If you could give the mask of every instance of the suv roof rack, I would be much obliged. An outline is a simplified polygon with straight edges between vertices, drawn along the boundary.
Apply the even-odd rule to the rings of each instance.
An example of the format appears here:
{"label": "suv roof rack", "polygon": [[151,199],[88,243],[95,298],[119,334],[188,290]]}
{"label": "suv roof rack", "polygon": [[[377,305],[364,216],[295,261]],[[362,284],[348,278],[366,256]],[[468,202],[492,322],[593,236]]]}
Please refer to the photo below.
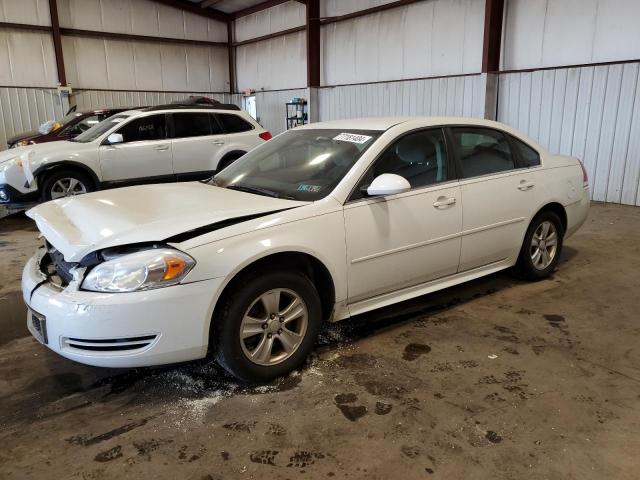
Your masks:
{"label": "suv roof rack", "polygon": [[224,104],[214,99],[208,97],[198,96],[190,96],[189,98],[174,101],[168,104],[159,105],[147,108],[146,111],[152,111],[156,110],[190,108],[210,109],[233,110],[239,111],[240,109],[237,105],[231,104]]}

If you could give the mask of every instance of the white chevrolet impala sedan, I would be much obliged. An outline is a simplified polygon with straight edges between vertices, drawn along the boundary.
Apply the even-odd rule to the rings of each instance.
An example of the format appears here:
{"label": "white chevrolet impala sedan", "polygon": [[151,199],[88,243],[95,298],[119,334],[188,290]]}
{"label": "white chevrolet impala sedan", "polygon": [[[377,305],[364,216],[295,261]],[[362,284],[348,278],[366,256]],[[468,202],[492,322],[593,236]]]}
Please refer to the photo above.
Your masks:
{"label": "white chevrolet impala sedan", "polygon": [[298,368],[312,349],[322,323],[336,321],[512,267],[532,280],[548,277],[558,262],[564,240],[584,223],[589,207],[587,176],[578,159],[550,154],[535,142],[507,126],[490,121],[458,118],[379,118],[318,123],[291,130],[256,148],[208,181],[131,187],[59,199],[41,205],[27,212],[42,233],[43,246],[24,268],[22,286],[30,332],[43,344],[67,358],[90,365],[110,367],[136,367],[182,362],[211,355],[228,371],[243,381],[260,383]]}

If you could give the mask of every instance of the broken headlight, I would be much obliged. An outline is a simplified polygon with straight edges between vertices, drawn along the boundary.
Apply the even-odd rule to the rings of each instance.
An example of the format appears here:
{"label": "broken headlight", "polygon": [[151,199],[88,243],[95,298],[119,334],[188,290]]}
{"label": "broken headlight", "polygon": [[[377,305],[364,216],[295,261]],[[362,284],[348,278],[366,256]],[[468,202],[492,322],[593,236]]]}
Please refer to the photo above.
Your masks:
{"label": "broken headlight", "polygon": [[82,284],[82,289],[99,292],[129,292],[159,288],[177,284],[185,277],[195,264],[195,259],[182,252],[167,248],[145,250],[120,256],[95,266],[86,276]]}

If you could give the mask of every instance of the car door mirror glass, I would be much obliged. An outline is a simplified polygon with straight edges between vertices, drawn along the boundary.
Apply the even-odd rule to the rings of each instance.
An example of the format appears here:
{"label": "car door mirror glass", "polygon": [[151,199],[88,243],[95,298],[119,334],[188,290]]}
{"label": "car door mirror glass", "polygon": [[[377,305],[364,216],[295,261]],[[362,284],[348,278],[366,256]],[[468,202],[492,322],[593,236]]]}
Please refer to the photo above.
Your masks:
{"label": "car door mirror glass", "polygon": [[113,133],[108,136],[107,140],[108,144],[112,145],[116,144],[123,143],[123,135],[118,133]]}
{"label": "car door mirror glass", "polygon": [[368,196],[383,196],[397,194],[406,192],[410,190],[411,186],[407,179],[397,174],[384,173],[376,177],[366,190]]}

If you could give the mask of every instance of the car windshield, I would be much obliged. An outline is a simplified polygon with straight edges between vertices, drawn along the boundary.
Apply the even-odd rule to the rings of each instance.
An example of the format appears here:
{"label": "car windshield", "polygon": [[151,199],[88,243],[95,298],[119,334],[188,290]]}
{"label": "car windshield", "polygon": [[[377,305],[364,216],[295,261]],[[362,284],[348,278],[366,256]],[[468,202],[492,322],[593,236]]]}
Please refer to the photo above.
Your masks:
{"label": "car windshield", "polygon": [[84,143],[87,143],[95,140],[124,120],[128,118],[131,115],[121,114],[116,114],[95,125],[69,141]]}
{"label": "car windshield", "polygon": [[245,155],[215,176],[210,182],[216,186],[269,196],[304,201],[316,201],[328,195],[364,153],[383,132],[370,130],[305,129],[291,130],[278,136]]}

